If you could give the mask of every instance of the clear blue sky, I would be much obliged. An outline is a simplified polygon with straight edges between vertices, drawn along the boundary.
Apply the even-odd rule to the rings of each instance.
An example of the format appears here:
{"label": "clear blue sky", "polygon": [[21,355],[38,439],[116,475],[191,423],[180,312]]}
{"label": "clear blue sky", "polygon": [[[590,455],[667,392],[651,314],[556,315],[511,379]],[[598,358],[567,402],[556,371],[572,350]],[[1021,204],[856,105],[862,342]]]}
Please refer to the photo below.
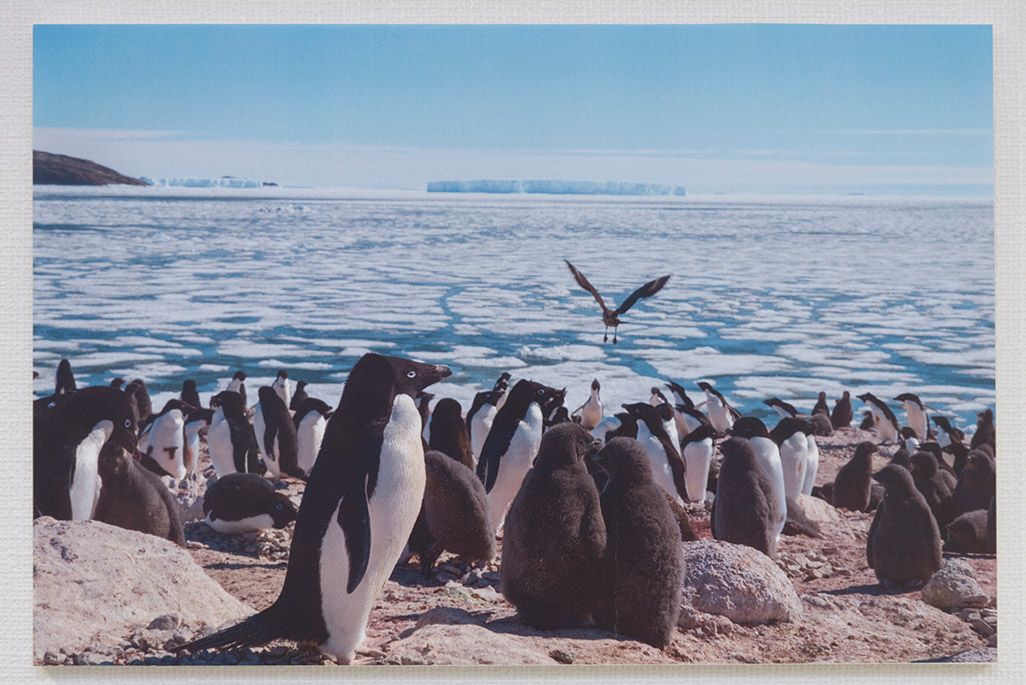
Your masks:
{"label": "clear blue sky", "polygon": [[[569,176],[608,180],[677,182],[695,188],[693,173],[717,179],[707,190],[726,191],[783,184],[803,188],[822,179],[860,185],[987,185],[993,161],[991,32],[989,26],[716,26],[36,26],[34,34],[34,119],[37,146],[57,145],[123,166],[126,173],[194,175],[274,175],[293,184],[415,187],[439,174],[456,177]],[[732,167],[742,187],[729,188]],[[294,160],[298,154],[310,162],[306,170]]]}

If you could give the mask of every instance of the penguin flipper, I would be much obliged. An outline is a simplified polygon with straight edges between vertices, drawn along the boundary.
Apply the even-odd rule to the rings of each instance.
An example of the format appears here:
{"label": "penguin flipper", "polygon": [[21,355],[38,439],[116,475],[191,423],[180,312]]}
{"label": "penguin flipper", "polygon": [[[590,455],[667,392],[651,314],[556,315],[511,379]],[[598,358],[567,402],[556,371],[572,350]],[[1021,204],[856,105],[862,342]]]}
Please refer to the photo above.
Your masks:
{"label": "penguin flipper", "polygon": [[371,535],[367,497],[358,493],[344,495],[340,504],[337,517],[337,522],[343,532],[349,564],[346,592],[351,594],[363,579],[369,563]]}

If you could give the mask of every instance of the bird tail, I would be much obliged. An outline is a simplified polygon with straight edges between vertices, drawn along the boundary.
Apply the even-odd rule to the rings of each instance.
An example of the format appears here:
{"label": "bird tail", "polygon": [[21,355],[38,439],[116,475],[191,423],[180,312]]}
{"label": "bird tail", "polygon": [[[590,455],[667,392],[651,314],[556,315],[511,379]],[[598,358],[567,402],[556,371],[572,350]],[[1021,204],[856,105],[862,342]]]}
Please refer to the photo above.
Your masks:
{"label": "bird tail", "polygon": [[177,647],[175,651],[183,651],[196,652],[211,649],[230,649],[259,646],[282,636],[273,612],[273,605],[267,609],[248,618],[224,630]]}

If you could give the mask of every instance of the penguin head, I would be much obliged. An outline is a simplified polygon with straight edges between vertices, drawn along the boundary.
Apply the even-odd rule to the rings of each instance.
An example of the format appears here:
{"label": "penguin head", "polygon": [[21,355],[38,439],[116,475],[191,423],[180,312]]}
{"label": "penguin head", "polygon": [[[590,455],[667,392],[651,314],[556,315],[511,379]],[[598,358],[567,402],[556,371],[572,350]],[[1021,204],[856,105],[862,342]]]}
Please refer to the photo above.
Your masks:
{"label": "penguin head", "polygon": [[644,422],[651,432],[655,432],[655,427],[662,425],[662,420],[656,407],[647,403],[633,403],[621,405],[624,410],[633,418],[637,421]]}
{"label": "penguin head", "polygon": [[125,382],[122,377],[116,377],[110,382],[110,387],[120,390],[122,390]]}
{"label": "penguin head", "polygon": [[993,424],[993,414],[992,410],[988,408],[977,414],[978,421],[977,425],[980,427],[988,426]]}
{"label": "penguin head", "polygon": [[645,450],[637,440],[627,437],[616,437],[611,440],[595,455],[594,460],[609,476],[611,481],[632,483],[652,479],[651,468]]}
{"label": "penguin head", "polygon": [[792,417],[785,417],[779,421],[770,434],[771,439],[779,445],[796,433],[811,434],[811,427],[809,423],[803,419]]}
{"label": "penguin head", "polygon": [[724,468],[750,471],[757,468],[754,448],[748,439],[736,437],[731,437],[719,445],[720,452],[724,455],[721,470],[721,475]]}
{"label": "penguin head", "polygon": [[344,422],[362,416],[386,416],[391,413],[393,402],[398,395],[405,395],[414,400],[421,391],[433,384],[450,376],[452,372],[448,367],[424,363],[398,357],[385,356],[375,353],[366,353],[359,359],[350,372],[345,384],[341,400],[333,418],[340,418]]}
{"label": "penguin head", "polygon": [[903,393],[894,398],[894,401],[900,402],[906,407],[913,405],[921,409],[922,409],[922,403],[919,397],[910,393]]}
{"label": "penguin head", "polygon": [[850,401],[850,392],[846,390],[845,389],[842,396],[844,400],[846,400]]}
{"label": "penguin head", "polygon": [[937,460],[934,455],[928,452],[920,450],[912,454],[909,459],[910,469],[914,477],[925,478],[931,478],[936,475],[939,469]]}
{"label": "penguin head", "polygon": [[245,381],[247,377],[244,371],[239,370],[234,373],[232,378],[235,380],[239,380],[240,382]]}
{"label": "penguin head", "polygon": [[279,379],[287,379],[288,377],[288,372],[285,370],[279,370],[277,373],[276,378]]}
{"label": "penguin head", "polygon": [[122,447],[113,443],[113,441],[107,441],[100,450],[98,464],[98,472],[101,477],[109,482],[124,477],[134,465],[134,459],[131,453],[127,451]]}
{"label": "penguin head", "polygon": [[275,405],[275,400],[283,404],[282,400],[271,386],[261,386],[258,390],[258,398],[262,406],[266,408]]}
{"label": "penguin head", "polygon": [[655,408],[661,420],[664,422],[672,420],[674,416],[674,411],[672,406],[667,402],[663,402]]}
{"label": "penguin head", "polygon": [[493,387],[493,390],[503,392],[507,389],[512,375],[507,372],[502,372]]}
{"label": "penguin head", "polygon": [[891,496],[899,496],[911,494],[916,489],[910,471],[904,467],[896,464],[889,464],[873,475],[872,478],[878,482],[884,487],[886,495]]}
{"label": "penguin head", "polygon": [[853,459],[863,462],[864,461],[867,469],[871,468],[872,460],[872,455],[877,452],[878,448],[875,444],[869,441],[863,441],[857,445]]}
{"label": "penguin head", "polygon": [[579,425],[571,422],[558,424],[543,434],[538,453],[534,463],[536,468],[547,469],[554,469],[579,463],[583,463],[586,458],[596,453],[601,446],[601,442],[593,437],[589,432]]}
{"label": "penguin head", "polygon": [[765,424],[759,418],[750,416],[746,416],[735,421],[729,430],[729,434],[735,437],[750,439],[757,437],[769,438],[770,434]]}
{"label": "penguin head", "polygon": [[432,413],[432,431],[444,425],[450,425],[457,426],[464,430],[462,415],[462,408],[457,400],[450,398],[442,398],[436,405]]}
{"label": "penguin head", "polygon": [[964,482],[971,488],[975,490],[988,485],[992,485],[994,481],[995,471],[994,459],[985,452],[978,449],[974,449],[969,452],[966,463],[959,477],[960,482]]}
{"label": "penguin head", "polygon": [[649,403],[654,406],[657,406],[661,404],[665,404],[668,402],[665,396],[658,387],[651,387],[650,390],[650,399]]}
{"label": "penguin head", "polygon": [[296,520],[297,516],[297,509],[291,500],[286,495],[276,492],[271,495],[269,503],[269,513],[273,521],[273,527],[277,529],[285,528],[289,523]]}
{"label": "penguin head", "polygon": [[593,379],[593,380],[591,384],[591,390],[597,393],[600,391],[601,387],[599,382],[597,379]]}
{"label": "penguin head", "polygon": [[865,393],[861,395],[858,395],[857,398],[867,404],[876,399],[874,395],[870,393]]}
{"label": "penguin head", "polygon": [[297,389],[300,390],[304,389],[308,384],[308,382],[306,381],[297,381]]}
{"label": "penguin head", "polygon": [[194,392],[197,390],[197,386],[195,380],[191,379],[188,379],[183,382],[182,387],[182,392]]}
{"label": "penguin head", "polygon": [[90,431],[98,423],[105,420],[112,423],[112,431],[108,441],[114,445],[134,453],[138,436],[134,410],[125,394],[113,388],[101,386],[86,388],[77,392],[67,400],[57,405],[57,409],[69,417],[70,421],[81,430]]}
{"label": "penguin head", "polygon": [[245,415],[245,408],[241,394],[233,391],[226,390],[212,396],[210,402],[212,408],[221,408],[226,417],[236,417]]}
{"label": "penguin head", "polygon": [[176,398],[174,398],[167,401],[158,415],[163,415],[176,410],[180,412],[184,417],[193,412],[196,408],[181,400]]}

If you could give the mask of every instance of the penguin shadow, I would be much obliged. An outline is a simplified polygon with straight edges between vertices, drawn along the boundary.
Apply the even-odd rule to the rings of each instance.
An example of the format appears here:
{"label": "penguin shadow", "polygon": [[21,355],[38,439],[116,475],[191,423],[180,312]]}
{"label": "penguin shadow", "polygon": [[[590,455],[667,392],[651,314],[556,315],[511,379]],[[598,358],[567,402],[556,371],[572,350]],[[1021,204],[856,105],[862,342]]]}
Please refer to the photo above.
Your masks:
{"label": "penguin shadow", "polygon": [[527,637],[539,637],[587,640],[601,640],[634,641],[630,637],[607,631],[597,627],[586,627],[580,626],[546,629],[535,628],[522,622],[518,614],[488,622],[484,627],[498,634],[509,634]]}
{"label": "penguin shadow", "polygon": [[942,554],[944,559],[954,558],[958,559],[962,558],[967,559],[996,560],[997,555],[992,553],[961,552],[949,550],[944,550]]}
{"label": "penguin shadow", "polygon": [[217,562],[204,565],[204,568],[211,570],[247,570],[257,568],[272,570],[287,569],[288,563],[285,559],[284,561],[256,563],[230,562]]}

